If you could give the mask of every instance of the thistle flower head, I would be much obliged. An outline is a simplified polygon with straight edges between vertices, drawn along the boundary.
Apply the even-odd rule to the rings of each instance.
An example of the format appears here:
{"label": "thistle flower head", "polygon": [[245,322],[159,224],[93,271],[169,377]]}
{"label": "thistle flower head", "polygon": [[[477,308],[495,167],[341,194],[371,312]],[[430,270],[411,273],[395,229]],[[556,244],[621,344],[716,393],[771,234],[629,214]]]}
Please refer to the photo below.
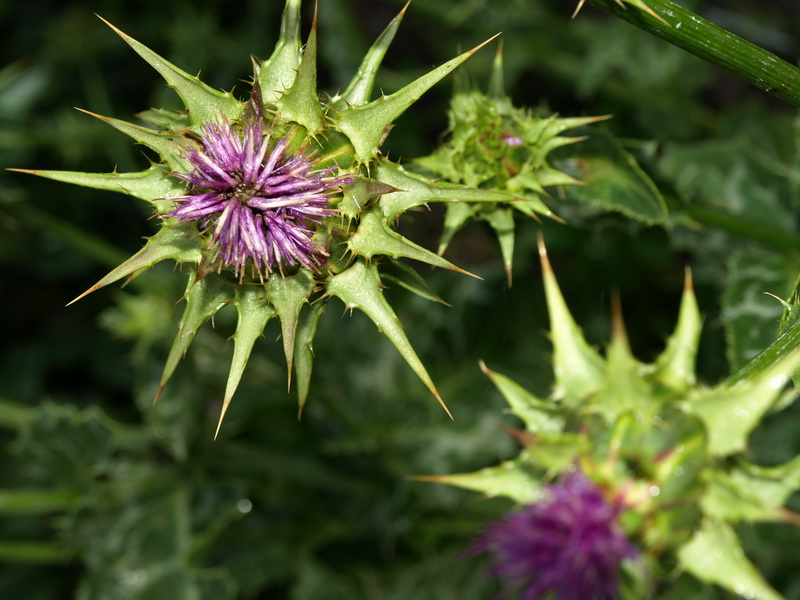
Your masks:
{"label": "thistle flower head", "polygon": [[[495,558],[494,572],[507,580],[507,592],[520,590],[524,600],[562,600],[619,597],[636,600],[653,596],[656,584],[667,582],[674,597],[690,597],[695,585],[689,575],[743,597],[781,599],[748,558],[734,528],[740,524],[773,521],[798,522],[797,516],[786,507],[787,500],[800,489],[800,459],[773,466],[756,465],[747,458],[748,439],[761,420],[789,397],[783,387],[800,366],[800,353],[795,352],[744,378],[733,377],[712,387],[698,383],[695,371],[702,321],[688,271],[676,327],[663,352],[649,365],[639,361],[632,355],[618,301],[612,305],[612,337],[604,355],[588,343],[566,305],[543,243],[539,248],[553,344],[554,388],[549,399],[535,396],[505,376],[481,365],[526,429],[512,431],[524,447],[516,458],[475,472],[430,476],[422,478],[510,499],[528,507],[489,528],[474,546],[476,552],[491,552]],[[571,465],[580,465],[580,471],[556,486],[541,483],[552,473],[566,473]],[[631,539],[635,537],[641,558],[630,563],[625,561],[638,555],[626,540],[621,527]],[[687,578],[675,588],[676,563]],[[590,481],[603,481],[603,493]]]}
{"label": "thistle flower head", "polygon": [[355,180],[352,176],[330,176],[330,169],[316,169],[313,157],[300,151],[293,153],[288,150],[289,138],[283,137],[273,142],[269,133],[265,133],[259,111],[255,111],[237,125],[223,118],[219,123],[204,123],[200,144],[189,147],[184,156],[194,169],[187,174],[173,173],[189,183],[191,193],[174,199],[178,205],[168,214],[182,222],[196,221],[212,232],[210,248],[220,262],[219,266],[232,267],[240,280],[244,275],[248,261],[261,278],[276,269],[283,273],[284,267],[300,265],[313,271],[324,263],[327,253],[326,249],[313,239],[316,225],[334,212],[329,206],[330,196],[342,186]]}
{"label": "thistle flower head", "polygon": [[118,266],[81,296],[166,260],[190,265],[185,310],[156,394],[162,392],[200,327],[226,305],[238,311],[233,358],[221,408],[224,416],[257,340],[270,320],[279,319],[288,373],[295,372],[300,410],[308,397],[313,358],[311,343],[327,300],[338,297],[349,308],[361,309],[385,334],[436,399],[445,406],[433,382],[382,291],[381,271],[389,270],[401,285],[427,299],[440,300],[401,259],[407,258],[464,273],[443,257],[418,245],[393,229],[400,214],[433,201],[462,203],[466,198],[488,202],[508,201],[508,194],[477,190],[452,182],[430,181],[381,156],[380,147],[397,119],[424,93],[475,53],[482,44],[431,70],[395,92],[373,100],[374,85],[383,58],[403,18],[405,7],[390,23],[367,52],[351,83],[335,97],[318,93],[316,19],[305,43],[300,38],[301,0],[286,0],[278,42],[268,61],[254,60],[253,95],[247,101],[214,89],[110,24],[111,28],[166,80],[181,98],[185,111],[154,109],[138,114],[151,128],[100,115],[95,116],[144,145],[158,157],[144,171],[129,173],[88,173],[37,170],[29,172],[60,181],[127,194],[148,202],[162,219],[161,227],[138,252]]}
{"label": "thistle flower head", "polygon": [[538,219],[538,214],[556,218],[544,201],[546,187],[569,186],[579,183],[573,176],[552,166],[548,158],[550,151],[585,139],[561,135],[566,131],[591,124],[608,117],[560,118],[550,114],[542,115],[527,108],[516,107],[504,91],[502,53],[498,50],[486,93],[471,86],[458,86],[450,103],[448,135],[444,143],[431,154],[413,159],[416,166],[439,177],[483,190],[507,193],[505,201],[487,203],[481,199],[448,205],[438,252],[443,254],[456,234],[469,220],[480,219],[486,221],[497,236],[508,278],[511,283],[515,240],[515,213]]}
{"label": "thistle flower head", "polygon": [[551,596],[556,600],[605,600],[618,597],[618,573],[623,559],[636,559],[638,552],[627,539],[616,521],[622,506],[607,503],[600,489],[588,480],[581,471],[565,476],[562,483],[549,485],[545,489],[545,497],[508,516],[502,521],[491,525],[476,542],[474,548],[478,552],[491,552],[494,556],[493,573],[507,582],[507,591],[522,590],[522,600],[535,600]]}

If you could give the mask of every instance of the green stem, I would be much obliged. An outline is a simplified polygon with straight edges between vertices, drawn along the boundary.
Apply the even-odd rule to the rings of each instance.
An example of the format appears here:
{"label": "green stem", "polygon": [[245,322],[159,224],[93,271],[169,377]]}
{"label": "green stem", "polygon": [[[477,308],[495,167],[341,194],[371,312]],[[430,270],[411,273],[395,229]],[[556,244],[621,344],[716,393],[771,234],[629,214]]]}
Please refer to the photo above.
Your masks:
{"label": "green stem", "polygon": [[50,543],[32,542],[4,541],[0,540],[0,561],[5,562],[58,564],[65,563],[74,557],[74,553],[69,551],[58,545]]}
{"label": "green stem", "polygon": [[64,510],[74,505],[77,499],[77,495],[73,490],[57,489],[50,490],[44,489],[40,490],[34,489],[13,489],[11,490],[0,490],[0,514],[31,514],[55,512]]}
{"label": "green stem", "polygon": [[719,27],[669,0],[646,0],[647,4],[663,21],[636,8],[620,6],[615,0],[587,0],[592,4],[609,12],[709,62],[729,71],[759,88],[770,93],[795,106],[800,107],[800,69],[769,52]]}
{"label": "green stem", "polygon": [[781,333],[779,337],[769,346],[731,375],[728,380],[728,384],[732,384],[749,379],[759,373],[765,371],[785,357],[794,352],[800,347],[800,319]]}

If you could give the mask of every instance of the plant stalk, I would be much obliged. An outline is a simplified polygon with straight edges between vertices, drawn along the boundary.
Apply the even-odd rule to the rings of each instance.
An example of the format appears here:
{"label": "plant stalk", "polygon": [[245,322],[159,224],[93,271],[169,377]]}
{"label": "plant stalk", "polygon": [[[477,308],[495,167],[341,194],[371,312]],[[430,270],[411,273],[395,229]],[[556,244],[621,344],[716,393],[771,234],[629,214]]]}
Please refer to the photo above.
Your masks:
{"label": "plant stalk", "polygon": [[614,0],[587,0],[592,4],[649,32],[707,61],[728,71],[761,89],[795,106],[800,108],[800,69],[758,46],[718,26],[669,0],[647,0],[647,4],[663,21],[636,8],[620,5]]}

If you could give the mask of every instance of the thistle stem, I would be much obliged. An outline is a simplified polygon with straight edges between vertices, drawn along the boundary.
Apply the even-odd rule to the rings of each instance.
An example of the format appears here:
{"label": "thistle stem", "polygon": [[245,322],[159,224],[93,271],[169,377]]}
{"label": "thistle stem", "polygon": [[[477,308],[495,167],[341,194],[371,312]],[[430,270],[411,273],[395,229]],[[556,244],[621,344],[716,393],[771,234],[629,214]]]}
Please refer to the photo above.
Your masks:
{"label": "thistle stem", "polygon": [[800,319],[781,333],[777,339],[769,346],[731,375],[728,380],[729,385],[749,379],[761,372],[765,371],[785,357],[797,351],[800,346]]}
{"label": "thistle stem", "polygon": [[716,25],[669,0],[647,0],[647,4],[663,21],[638,9],[629,6],[623,7],[614,0],[587,0],[593,5],[603,9],[705,60],[730,72],[756,86],[795,106],[800,107],[800,69],[758,46]]}
{"label": "thistle stem", "polygon": [[43,542],[34,542],[8,541],[0,540],[0,560],[4,562],[44,564],[56,564],[67,563],[70,559],[74,558],[74,552],[53,543]]}
{"label": "thistle stem", "polygon": [[68,509],[76,503],[77,495],[74,491],[66,489],[15,489],[11,490],[0,490],[0,514],[4,515],[49,513]]}

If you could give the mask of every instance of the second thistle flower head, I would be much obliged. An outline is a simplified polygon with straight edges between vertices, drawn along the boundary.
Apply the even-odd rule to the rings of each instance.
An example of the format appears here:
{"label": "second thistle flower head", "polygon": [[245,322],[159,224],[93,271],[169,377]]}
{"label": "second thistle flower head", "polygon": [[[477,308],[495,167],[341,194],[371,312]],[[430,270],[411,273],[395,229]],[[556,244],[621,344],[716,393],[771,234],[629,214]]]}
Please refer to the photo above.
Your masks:
{"label": "second thistle flower head", "polygon": [[622,560],[638,558],[638,552],[622,531],[616,520],[622,508],[618,503],[608,503],[599,488],[580,471],[566,476],[563,482],[546,486],[545,497],[508,516],[502,521],[491,525],[475,544],[475,551],[493,553],[493,572],[507,583],[507,592],[522,590],[522,600],[537,600],[548,596],[558,600],[605,600],[618,598],[618,575]]}
{"label": "second thistle flower head", "polygon": [[226,121],[204,124],[200,147],[192,145],[184,155],[193,168],[188,174],[173,173],[191,185],[190,194],[175,199],[177,206],[168,214],[182,222],[196,221],[212,232],[211,243],[212,263],[232,268],[240,279],[244,276],[248,262],[260,278],[276,269],[283,273],[284,267],[299,265],[313,271],[324,263],[328,250],[313,239],[316,225],[334,212],[329,206],[330,196],[340,190],[340,186],[355,180],[353,176],[327,176],[330,170],[316,168],[311,156],[300,151],[292,154],[288,149],[289,137],[282,137],[275,143],[271,143],[271,136],[264,131],[258,94],[254,94],[253,102],[254,108],[238,126]]}

